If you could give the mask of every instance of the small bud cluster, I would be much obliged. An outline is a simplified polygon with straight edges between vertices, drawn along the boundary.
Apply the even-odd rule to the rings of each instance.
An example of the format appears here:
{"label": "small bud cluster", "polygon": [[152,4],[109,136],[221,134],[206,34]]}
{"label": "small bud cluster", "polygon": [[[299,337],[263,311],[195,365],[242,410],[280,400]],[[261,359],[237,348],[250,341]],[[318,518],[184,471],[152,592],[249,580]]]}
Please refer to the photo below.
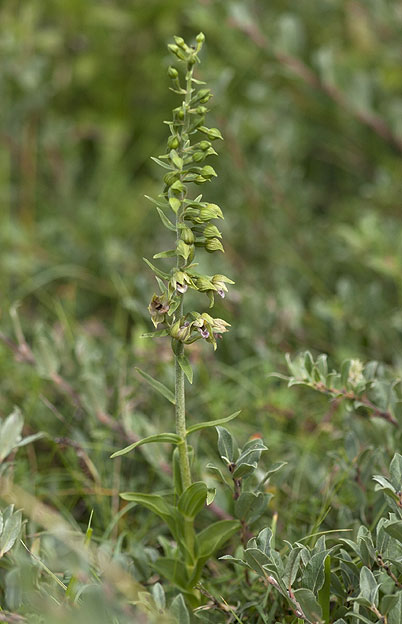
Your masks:
{"label": "small bud cluster", "polygon": [[170,335],[173,339],[189,345],[199,339],[204,339],[216,348],[216,339],[226,332],[229,324],[222,320],[205,313],[192,312],[185,314],[183,308],[183,295],[190,289],[207,294],[212,309],[215,295],[225,296],[227,285],[235,283],[224,275],[203,275],[197,272],[194,260],[197,248],[203,248],[209,253],[224,252],[221,233],[213,221],[224,218],[220,206],[202,200],[202,194],[192,199],[188,195],[189,184],[201,185],[211,181],[217,174],[212,166],[204,163],[209,156],[218,154],[212,146],[213,141],[223,139],[219,129],[205,127],[206,105],[212,95],[209,89],[193,76],[194,66],[199,60],[198,56],[204,41],[204,36],[201,32],[196,39],[196,46],[188,46],[181,37],[174,37],[175,43],[168,46],[171,53],[185,64],[185,85],[181,83],[179,71],[171,65],[168,69],[168,75],[172,82],[171,91],[183,97],[182,104],[174,109],[172,120],[165,122],[170,130],[166,153],[153,160],[167,171],[163,178],[164,188],[157,200],[148,198],[155,204],[162,222],[166,228],[176,233],[176,248],[153,255],[155,259],[176,258],[176,263],[169,273],[162,271],[147,261],[147,263],[154,272],[160,289],[160,295],[154,294],[148,308],[155,328],[164,324],[163,330],[157,330],[153,335]]}

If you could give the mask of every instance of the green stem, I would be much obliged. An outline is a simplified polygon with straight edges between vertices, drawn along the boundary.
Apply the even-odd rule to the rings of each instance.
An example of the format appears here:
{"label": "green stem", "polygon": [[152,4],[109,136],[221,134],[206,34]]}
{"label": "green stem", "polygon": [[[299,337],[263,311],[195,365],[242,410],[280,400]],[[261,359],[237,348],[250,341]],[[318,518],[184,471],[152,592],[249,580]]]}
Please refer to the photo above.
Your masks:
{"label": "green stem", "polygon": [[177,349],[177,354],[175,357],[175,397],[176,401],[175,406],[176,432],[180,437],[182,441],[178,446],[180,471],[183,489],[185,489],[191,485],[191,475],[186,437],[185,399],[184,377],[184,373],[179,364],[179,358],[184,352],[184,344],[180,342]]}
{"label": "green stem", "polygon": [[[180,341],[176,350],[175,361],[175,410],[176,432],[182,440],[178,447],[180,471],[183,489],[189,487],[192,483],[186,435],[185,398],[184,373],[179,363],[179,359],[184,353],[184,344]],[[187,140],[188,136],[189,117],[188,113],[191,97],[193,66],[188,66],[187,70],[186,89],[184,112],[184,120],[180,153],[183,149],[183,142]],[[176,227],[177,241],[180,237],[180,230],[179,226],[181,218],[181,211],[178,211],[176,218]],[[179,317],[183,316],[183,298],[181,295],[181,301],[178,311]],[[177,261],[178,268],[183,268],[182,258],[178,256]],[[182,200],[185,200],[183,195]]]}

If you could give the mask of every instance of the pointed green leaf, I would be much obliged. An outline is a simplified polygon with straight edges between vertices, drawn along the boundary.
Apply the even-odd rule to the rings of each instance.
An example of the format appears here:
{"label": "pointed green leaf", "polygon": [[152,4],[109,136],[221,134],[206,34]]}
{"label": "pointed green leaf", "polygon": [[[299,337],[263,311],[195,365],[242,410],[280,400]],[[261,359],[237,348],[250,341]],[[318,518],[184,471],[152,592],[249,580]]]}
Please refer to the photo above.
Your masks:
{"label": "pointed green leaf", "polygon": [[278,471],[288,463],[289,462],[275,462],[271,467],[265,474],[263,478],[260,482],[259,484],[260,486],[264,484],[268,480],[271,475]]}
{"label": "pointed green leaf", "polygon": [[165,214],[158,206],[157,209],[157,210],[161,220],[164,226],[168,229],[175,232],[176,230],[175,226],[172,223]]}
{"label": "pointed green leaf", "polygon": [[141,335],[142,338],[151,338],[164,337],[169,335],[169,331],[166,329],[161,329],[163,330],[159,330],[152,332],[147,332]]}
{"label": "pointed green leaf", "polygon": [[155,274],[156,275],[162,279],[167,280],[171,279],[170,278],[169,274],[166,273],[160,270],[151,263],[148,259],[144,258],[143,259],[145,262],[151,269]]}
{"label": "pointed green leaf", "polygon": [[183,354],[179,356],[178,355],[177,360],[181,368],[188,380],[190,384],[192,384],[193,378],[193,371],[190,363],[186,355],[184,354]]}
{"label": "pointed green leaf", "polygon": [[137,367],[134,367],[137,371],[147,382],[153,389],[157,391],[175,406],[176,400],[175,402],[175,397],[172,391],[168,389],[165,385],[152,377],[148,374]]}
{"label": "pointed green leaf", "polygon": [[179,240],[175,251],[175,255],[177,254],[182,257],[183,257],[186,262],[188,258],[190,253],[190,246],[186,244],[183,240]]}
{"label": "pointed green leaf", "polygon": [[208,506],[212,503],[215,498],[216,494],[216,488],[208,488],[207,493],[206,505]]}
{"label": "pointed green leaf", "polygon": [[240,522],[237,520],[221,520],[210,525],[205,529],[200,532],[197,536],[197,540],[199,551],[199,557],[209,557],[214,553],[240,529]]}
{"label": "pointed green leaf", "polygon": [[262,452],[268,450],[261,439],[257,438],[249,441],[243,448],[240,456],[236,461],[236,467],[233,473],[233,478],[242,478],[253,472],[256,468]]}
{"label": "pointed green leaf", "polygon": [[167,208],[168,206],[169,205],[165,202],[159,201],[147,195],[144,195],[145,198],[158,207],[162,208]]}
{"label": "pointed green leaf", "polygon": [[171,171],[174,169],[168,164],[155,157],[151,156],[150,158],[156,163],[163,168],[167,169]]}
{"label": "pointed green leaf", "polygon": [[173,249],[171,250],[163,251],[153,255],[153,259],[160,259],[174,257],[177,255],[176,250],[177,249]]}
{"label": "pointed green leaf", "polygon": [[172,433],[161,433],[146,437],[112,454],[109,458],[114,458],[125,454],[133,450],[138,447],[148,444],[161,442],[162,443],[166,443],[177,444],[181,441],[180,437],[176,434]]}
{"label": "pointed green leaf", "polygon": [[242,492],[239,497],[235,502],[235,516],[241,520],[247,522],[247,524],[251,524],[263,514],[272,495],[262,492]]}
{"label": "pointed green leaf", "polygon": [[197,431],[211,427],[217,426],[228,422],[232,420],[237,417],[241,413],[238,411],[229,416],[211,421],[206,421],[192,425],[192,426],[188,427],[187,431],[187,435],[188,435]]}
{"label": "pointed green leaf", "polygon": [[177,169],[182,170],[183,166],[183,159],[180,157],[176,151],[177,150],[171,150],[169,155],[170,157],[170,159]]}
{"label": "pointed green leaf", "polygon": [[166,579],[181,590],[184,591],[188,590],[188,585],[189,581],[185,565],[179,560],[165,557],[161,557],[152,563],[152,567],[158,574]]}
{"label": "pointed green leaf", "polygon": [[174,213],[177,214],[177,213],[181,206],[181,202],[178,198],[174,197],[170,197],[169,200],[169,204]]}
{"label": "pointed green leaf", "polygon": [[178,503],[178,509],[185,517],[191,519],[195,518],[205,505],[208,493],[206,484],[203,482],[196,482],[186,488],[180,497]]}
{"label": "pointed green leaf", "polygon": [[227,483],[220,469],[211,463],[208,463],[206,466],[206,470],[207,470],[215,475],[222,483],[227,484]]}
{"label": "pointed green leaf", "polygon": [[47,436],[47,434],[43,432],[39,432],[35,434],[33,434],[24,438],[19,442],[16,444],[16,448],[20,448],[29,444],[36,440],[41,439]]}
{"label": "pointed green leaf", "polygon": [[[350,611],[345,614],[345,618],[346,617],[350,616],[360,621],[364,623],[362,624],[372,624],[372,620],[370,620],[361,614],[355,611]],[[398,623],[399,624],[400,624],[399,620]]]}
{"label": "pointed green leaf", "polygon": [[164,521],[168,526],[172,534],[175,539],[180,539],[180,535],[181,529],[177,510],[160,495],[149,494],[145,494],[134,492],[125,492],[120,493],[120,497],[124,500],[137,503],[143,506],[164,520]]}

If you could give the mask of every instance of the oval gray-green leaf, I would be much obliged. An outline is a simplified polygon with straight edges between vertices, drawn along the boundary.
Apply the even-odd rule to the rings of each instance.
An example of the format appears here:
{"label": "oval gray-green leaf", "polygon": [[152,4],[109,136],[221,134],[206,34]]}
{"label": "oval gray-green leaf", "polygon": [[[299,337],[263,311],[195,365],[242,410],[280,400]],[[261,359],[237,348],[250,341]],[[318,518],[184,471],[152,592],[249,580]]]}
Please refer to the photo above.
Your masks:
{"label": "oval gray-green leaf", "polygon": [[11,549],[18,537],[20,533],[22,521],[22,516],[20,511],[18,511],[9,516],[5,522],[2,533],[0,537],[0,559],[7,552]]}
{"label": "oval gray-green leaf", "polygon": [[20,410],[16,406],[12,413],[5,419],[0,428],[0,462],[2,462],[10,453],[20,440],[23,426],[23,418]]}

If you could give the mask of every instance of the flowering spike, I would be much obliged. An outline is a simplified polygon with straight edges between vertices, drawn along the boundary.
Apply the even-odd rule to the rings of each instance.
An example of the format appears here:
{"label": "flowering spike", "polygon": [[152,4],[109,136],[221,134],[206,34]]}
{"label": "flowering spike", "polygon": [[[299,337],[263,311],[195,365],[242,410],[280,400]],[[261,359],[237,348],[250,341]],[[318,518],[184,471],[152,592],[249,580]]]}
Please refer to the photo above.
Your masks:
{"label": "flowering spike", "polygon": [[[209,307],[213,308],[215,301],[214,295],[224,298],[227,291],[227,284],[233,284],[232,280],[220,274],[212,276],[202,275],[194,272],[196,249],[211,252],[224,250],[221,240],[222,234],[212,221],[223,218],[222,209],[216,204],[203,201],[201,195],[191,198],[192,185],[208,183],[217,175],[215,169],[204,161],[216,153],[210,142],[222,138],[220,130],[205,126],[205,119],[208,112],[207,104],[212,96],[211,90],[193,76],[194,68],[205,38],[201,32],[197,37],[195,46],[190,46],[179,36],[168,47],[173,56],[185,67],[183,73],[171,64],[168,69],[168,76],[172,80],[174,92],[183,96],[182,102],[174,108],[171,121],[166,122],[170,130],[166,152],[153,160],[167,171],[163,177],[164,187],[156,205],[160,218],[167,229],[176,231],[176,242],[169,251],[155,254],[153,258],[168,262],[171,257],[175,258],[175,266],[162,271],[148,263],[158,280],[162,295],[154,295],[148,308],[154,326],[163,325],[176,344],[190,344],[201,338],[212,344],[216,349],[216,337],[227,331],[229,325],[220,319],[214,319],[205,313],[186,314],[184,310],[184,297],[189,289],[205,293],[209,299]],[[165,214],[171,210],[172,222]]]}

